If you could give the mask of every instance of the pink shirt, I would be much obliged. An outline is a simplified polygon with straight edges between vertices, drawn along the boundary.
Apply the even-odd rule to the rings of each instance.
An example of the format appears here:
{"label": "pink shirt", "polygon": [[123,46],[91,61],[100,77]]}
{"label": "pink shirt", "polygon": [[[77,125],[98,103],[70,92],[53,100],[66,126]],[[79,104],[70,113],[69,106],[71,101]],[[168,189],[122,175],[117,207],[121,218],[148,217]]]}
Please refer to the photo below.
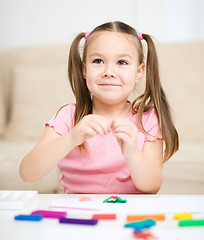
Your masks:
{"label": "pink shirt", "polygon": [[[116,139],[111,132],[103,137],[97,135],[87,140],[87,146],[89,150],[89,154],[83,151],[81,153],[76,146],[58,165],[62,174],[61,183],[63,185],[65,193],[85,193],[130,194],[139,193],[132,181],[127,165],[126,160],[121,151]],[[58,134],[63,135],[74,127],[74,120],[75,104],[71,104],[64,107],[48,122],[45,124],[53,128]],[[146,131],[153,136],[146,135],[138,129],[138,143],[141,150],[143,149],[144,143],[146,141],[154,141],[162,138],[161,133],[158,133],[158,121],[154,108],[143,114],[143,124]],[[137,126],[137,114],[132,114],[131,110],[127,117],[131,121]]]}

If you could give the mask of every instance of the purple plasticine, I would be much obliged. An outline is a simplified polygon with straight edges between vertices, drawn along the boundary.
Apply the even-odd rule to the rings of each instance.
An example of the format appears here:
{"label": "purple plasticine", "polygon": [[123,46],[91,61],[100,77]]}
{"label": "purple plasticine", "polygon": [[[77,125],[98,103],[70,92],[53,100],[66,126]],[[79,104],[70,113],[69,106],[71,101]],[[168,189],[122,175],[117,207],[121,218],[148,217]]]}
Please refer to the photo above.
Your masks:
{"label": "purple plasticine", "polygon": [[60,218],[60,223],[76,224],[89,225],[96,225],[98,221],[97,219],[83,219],[67,218]]}

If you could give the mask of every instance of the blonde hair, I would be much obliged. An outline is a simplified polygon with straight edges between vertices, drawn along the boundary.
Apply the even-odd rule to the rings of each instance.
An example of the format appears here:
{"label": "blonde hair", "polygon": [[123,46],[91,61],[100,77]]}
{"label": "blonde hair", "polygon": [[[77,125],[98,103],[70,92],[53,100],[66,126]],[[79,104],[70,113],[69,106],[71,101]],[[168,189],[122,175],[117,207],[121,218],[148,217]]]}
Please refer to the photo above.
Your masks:
{"label": "blonde hair", "polygon": [[[155,109],[158,119],[159,125],[165,144],[164,161],[168,160],[178,149],[179,145],[179,141],[178,134],[172,120],[170,109],[168,102],[160,81],[156,49],[150,36],[146,34],[143,34],[143,38],[146,42],[148,47],[147,52],[146,75],[146,85],[145,92],[134,100],[132,103],[132,112],[138,114],[138,125],[144,133],[148,134],[143,127],[142,118],[143,112],[146,112],[152,108]],[[82,70],[82,66],[85,61],[88,46],[90,42],[94,37],[95,33],[102,31],[118,32],[128,34],[135,38],[137,46],[139,58],[139,63],[143,63],[144,60],[143,47],[135,29],[124,23],[116,21],[117,22],[109,22],[95,28],[86,39],[83,52],[81,57],[79,48],[81,39],[85,37],[85,33],[80,33],[74,40],[71,46],[69,54],[68,73],[70,84],[76,99],[76,107],[74,125],[75,125],[85,116],[92,113],[92,103],[91,96],[86,84],[86,80],[84,78]],[[86,148],[84,144],[79,147],[85,150]]]}

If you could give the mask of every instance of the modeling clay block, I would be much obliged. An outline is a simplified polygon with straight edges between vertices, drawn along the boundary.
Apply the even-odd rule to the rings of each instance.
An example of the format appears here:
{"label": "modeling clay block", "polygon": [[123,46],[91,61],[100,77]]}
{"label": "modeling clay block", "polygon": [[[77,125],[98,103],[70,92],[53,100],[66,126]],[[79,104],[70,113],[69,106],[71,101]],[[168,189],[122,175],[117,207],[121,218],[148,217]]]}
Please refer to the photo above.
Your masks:
{"label": "modeling clay block", "polygon": [[93,214],[92,219],[110,220],[116,219],[116,214]]}
{"label": "modeling clay block", "polygon": [[204,219],[196,219],[194,220],[183,220],[179,221],[179,226],[184,226],[182,227],[189,226],[204,226]]}
{"label": "modeling clay block", "polygon": [[18,215],[14,217],[15,220],[28,221],[39,221],[44,217],[41,215]]}
{"label": "modeling clay block", "polygon": [[113,198],[113,196],[112,196],[108,198],[103,201],[103,203],[104,203]]}
{"label": "modeling clay block", "polygon": [[127,217],[127,221],[141,221],[147,219],[152,219],[156,221],[161,220],[165,220],[165,215],[163,214],[158,214],[154,215],[128,215]]}
{"label": "modeling clay block", "polygon": [[121,198],[122,197],[115,197],[117,198],[113,198],[113,200],[109,200],[106,202],[113,202],[122,203],[126,203],[126,200]]}
{"label": "modeling clay block", "polygon": [[147,219],[147,220],[137,222],[133,222],[131,223],[125,224],[125,227],[129,227],[133,228],[137,231],[140,231],[144,229],[149,228],[157,224],[156,223],[155,221],[151,219]]}
{"label": "modeling clay block", "polygon": [[68,212],[54,211],[38,210],[37,211],[33,211],[32,214],[33,215],[37,215],[35,214],[39,215],[39,214],[46,218],[59,218],[66,217],[67,213]]}
{"label": "modeling clay block", "polygon": [[126,203],[126,200],[121,198],[121,197],[116,196],[112,196],[108,198],[103,201],[104,204],[105,202],[108,203]]}
{"label": "modeling clay block", "polygon": [[134,231],[134,235],[136,239],[156,239],[158,238],[149,232],[140,232]]}
{"label": "modeling clay block", "polygon": [[188,213],[184,213],[186,212],[182,213],[178,213],[174,215],[174,219],[183,220],[187,220],[192,219],[192,214]]}
{"label": "modeling clay block", "polygon": [[60,218],[59,221],[60,219],[60,223],[70,224],[74,224],[89,225],[95,225],[99,222],[98,221],[97,219],[83,219],[67,218]]}
{"label": "modeling clay block", "polygon": [[91,198],[86,196],[83,196],[79,198],[79,201],[91,201]]}

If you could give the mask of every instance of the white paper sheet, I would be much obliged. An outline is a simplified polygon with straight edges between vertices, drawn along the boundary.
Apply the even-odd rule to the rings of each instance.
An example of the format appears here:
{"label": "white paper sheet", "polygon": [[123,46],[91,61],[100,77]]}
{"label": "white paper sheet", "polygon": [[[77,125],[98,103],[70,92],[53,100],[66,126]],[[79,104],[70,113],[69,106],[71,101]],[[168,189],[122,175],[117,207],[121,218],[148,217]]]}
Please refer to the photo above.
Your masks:
{"label": "white paper sheet", "polygon": [[143,197],[139,196],[136,198],[126,198],[127,202],[125,203],[103,203],[104,199],[96,198],[92,198],[91,201],[81,201],[77,198],[57,199],[53,199],[50,204],[50,207],[54,208],[55,207],[59,209],[65,209],[69,212],[76,212],[74,213],[83,212],[89,213],[98,212],[114,213],[133,214],[159,214],[163,213],[164,214],[171,213],[188,212],[195,213],[204,212],[204,196],[196,196],[198,197],[193,196],[162,196],[148,197]]}

